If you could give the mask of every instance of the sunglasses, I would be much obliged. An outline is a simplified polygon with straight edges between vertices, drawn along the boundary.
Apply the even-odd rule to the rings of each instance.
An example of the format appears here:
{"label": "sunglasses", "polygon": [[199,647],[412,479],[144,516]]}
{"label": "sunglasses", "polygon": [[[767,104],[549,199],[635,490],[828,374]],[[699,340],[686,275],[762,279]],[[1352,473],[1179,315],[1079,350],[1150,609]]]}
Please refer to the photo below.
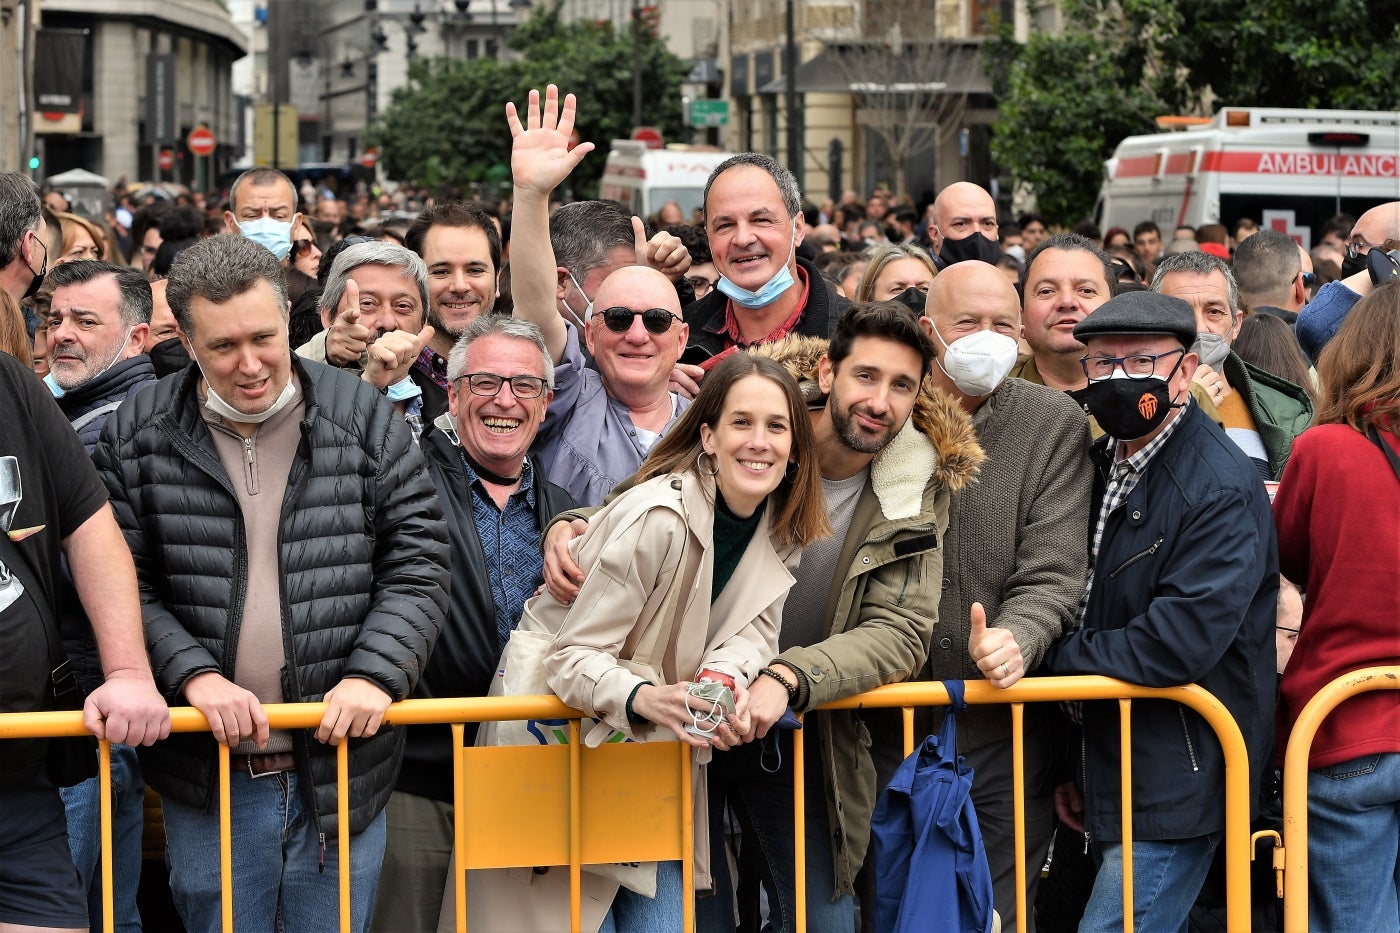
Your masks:
{"label": "sunglasses", "polygon": [[292,245],[292,254],[297,257],[308,254],[313,246],[313,241],[306,239],[296,239]]}
{"label": "sunglasses", "polygon": [[671,328],[673,321],[681,321],[679,317],[666,309],[658,308],[635,310],[619,306],[603,310],[600,314],[607,329],[615,333],[626,333],[632,326],[635,317],[640,316],[645,330],[654,335],[664,334]]}
{"label": "sunglasses", "polygon": [[1307,288],[1311,288],[1317,283],[1317,277],[1315,273],[1309,272],[1302,272],[1300,273],[1304,286]]}

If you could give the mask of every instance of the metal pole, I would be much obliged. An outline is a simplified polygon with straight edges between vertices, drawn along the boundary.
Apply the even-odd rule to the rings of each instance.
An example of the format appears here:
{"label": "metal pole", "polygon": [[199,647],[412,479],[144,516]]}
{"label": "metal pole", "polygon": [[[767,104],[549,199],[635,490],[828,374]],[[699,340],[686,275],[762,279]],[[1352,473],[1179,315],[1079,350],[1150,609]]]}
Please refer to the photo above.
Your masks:
{"label": "metal pole", "polygon": [[802,179],[802,142],[800,138],[797,103],[796,82],[797,53],[795,35],[794,0],[786,0],[786,40],[784,65],[785,87],[785,103],[787,127],[787,164],[800,186]]}
{"label": "metal pole", "polygon": [[632,11],[633,45],[633,124],[634,128],[642,125],[642,38],[641,7],[640,0],[633,0]]}

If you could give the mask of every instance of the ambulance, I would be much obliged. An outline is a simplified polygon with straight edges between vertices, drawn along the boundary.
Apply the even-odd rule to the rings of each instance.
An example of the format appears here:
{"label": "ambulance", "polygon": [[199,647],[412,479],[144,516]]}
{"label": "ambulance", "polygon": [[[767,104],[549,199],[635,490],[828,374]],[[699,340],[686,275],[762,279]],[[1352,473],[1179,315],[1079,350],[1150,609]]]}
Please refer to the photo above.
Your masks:
{"label": "ambulance", "polygon": [[1380,203],[1400,200],[1400,112],[1383,112],[1225,107],[1211,119],[1163,118],[1158,125],[1186,125],[1180,130],[1125,138],[1105,165],[1097,218],[1103,231],[1116,226],[1131,230],[1140,221],[1153,220],[1169,242],[1174,227],[1221,223],[1229,227],[1246,217],[1291,236],[1310,250],[1326,221],[1339,212],[1357,216]]}
{"label": "ambulance", "polygon": [[672,144],[660,149],[651,149],[643,142],[631,140],[613,140],[607,157],[598,197],[620,202],[633,213],[644,218],[651,216],[670,199],[678,202],[685,222],[691,222],[693,211],[703,206],[703,191],[710,172],[732,154],[712,147]]}

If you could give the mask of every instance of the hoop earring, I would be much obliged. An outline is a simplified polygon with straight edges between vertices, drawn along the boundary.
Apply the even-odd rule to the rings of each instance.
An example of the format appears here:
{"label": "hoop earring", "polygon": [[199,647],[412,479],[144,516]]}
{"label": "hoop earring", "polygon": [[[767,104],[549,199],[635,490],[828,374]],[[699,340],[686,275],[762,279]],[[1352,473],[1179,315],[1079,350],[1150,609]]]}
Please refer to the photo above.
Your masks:
{"label": "hoop earring", "polygon": [[704,476],[711,477],[717,476],[718,471],[718,467],[716,462],[713,468],[707,470],[704,466],[702,461],[704,457],[711,456],[711,460],[714,460],[713,456],[707,454],[703,449],[696,457],[696,467],[697,473]]}

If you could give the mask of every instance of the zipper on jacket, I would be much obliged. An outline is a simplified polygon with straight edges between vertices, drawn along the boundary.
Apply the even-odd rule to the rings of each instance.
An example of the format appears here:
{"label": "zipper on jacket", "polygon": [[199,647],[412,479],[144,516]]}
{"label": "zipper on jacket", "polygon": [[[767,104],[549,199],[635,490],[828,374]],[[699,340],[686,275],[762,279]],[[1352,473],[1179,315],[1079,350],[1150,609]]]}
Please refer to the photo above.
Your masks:
{"label": "zipper on jacket", "polygon": [[1087,742],[1081,716],[1081,770],[1084,789],[1083,799],[1085,804],[1084,813],[1084,833],[1085,841],[1084,854],[1088,855],[1091,841],[1089,829],[1087,823],[1087,804],[1089,791],[1087,783]]}
{"label": "zipper on jacket", "polygon": [[326,853],[326,834],[322,832],[318,834],[320,848],[320,852],[318,868],[318,874],[323,874],[324,870]]}
{"label": "zipper on jacket", "polygon": [[1185,741],[1193,772],[1199,772],[1199,765],[1191,738],[1189,734],[1187,723],[1182,706],[1178,704],[1177,709],[1182,728]]}
{"label": "zipper on jacket", "polygon": [[245,437],[243,440],[245,455],[246,482],[249,496],[259,494],[258,475],[252,437]]}
{"label": "zipper on jacket", "polygon": [[1163,536],[1154,541],[1148,548],[1133,555],[1115,569],[1109,575],[1109,579],[1113,579],[1129,567],[1143,559],[1154,554],[1164,542],[1165,537]]}

